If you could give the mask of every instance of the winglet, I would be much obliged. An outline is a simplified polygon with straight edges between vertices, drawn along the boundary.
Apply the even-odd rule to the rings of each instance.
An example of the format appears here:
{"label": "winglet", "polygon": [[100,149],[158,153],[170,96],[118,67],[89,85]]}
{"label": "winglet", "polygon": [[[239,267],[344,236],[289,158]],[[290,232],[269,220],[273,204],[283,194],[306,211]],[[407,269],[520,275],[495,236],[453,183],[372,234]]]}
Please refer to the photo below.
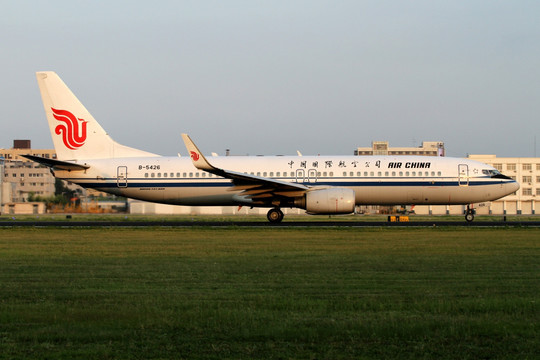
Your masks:
{"label": "winglet", "polygon": [[214,173],[220,170],[211,165],[204,156],[191,139],[188,134],[181,134],[182,137],[188,152],[191,158],[194,165],[197,169],[206,171]]}

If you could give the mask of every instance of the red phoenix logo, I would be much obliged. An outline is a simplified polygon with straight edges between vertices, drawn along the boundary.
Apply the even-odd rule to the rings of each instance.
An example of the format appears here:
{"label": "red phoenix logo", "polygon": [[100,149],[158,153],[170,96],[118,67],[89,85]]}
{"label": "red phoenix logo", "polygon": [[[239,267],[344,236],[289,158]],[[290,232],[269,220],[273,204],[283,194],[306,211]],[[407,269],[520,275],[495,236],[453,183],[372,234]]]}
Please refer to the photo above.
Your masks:
{"label": "red phoenix logo", "polygon": [[193,151],[190,151],[191,157],[194,161],[198,161],[200,156],[199,155],[199,154]]}
{"label": "red phoenix logo", "polygon": [[77,118],[70,112],[66,110],[60,110],[52,108],[54,118],[64,123],[56,126],[55,131],[56,135],[62,135],[62,140],[66,147],[72,150],[75,150],[83,145],[87,137],[87,123],[89,122]]}

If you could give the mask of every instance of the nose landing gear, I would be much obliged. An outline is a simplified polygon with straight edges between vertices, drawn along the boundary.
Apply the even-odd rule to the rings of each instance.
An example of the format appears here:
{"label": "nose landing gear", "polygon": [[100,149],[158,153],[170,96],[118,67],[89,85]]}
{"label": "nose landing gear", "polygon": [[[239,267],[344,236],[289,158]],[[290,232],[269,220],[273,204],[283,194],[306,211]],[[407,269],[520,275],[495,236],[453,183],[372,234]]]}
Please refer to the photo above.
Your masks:
{"label": "nose landing gear", "polygon": [[469,206],[471,205],[467,205],[467,209],[465,215],[465,220],[468,222],[472,222],[474,219],[476,212],[477,211]]}
{"label": "nose landing gear", "polygon": [[270,209],[267,214],[267,219],[272,223],[279,223],[283,220],[284,216],[283,212],[279,208],[275,207],[277,208]]}

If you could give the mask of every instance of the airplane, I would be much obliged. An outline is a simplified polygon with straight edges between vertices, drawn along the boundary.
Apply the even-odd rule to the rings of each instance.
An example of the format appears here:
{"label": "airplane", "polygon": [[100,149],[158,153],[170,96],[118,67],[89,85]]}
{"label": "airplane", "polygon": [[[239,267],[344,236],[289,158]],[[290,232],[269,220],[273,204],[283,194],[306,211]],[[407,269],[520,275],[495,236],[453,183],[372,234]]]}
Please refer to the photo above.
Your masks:
{"label": "airplane", "polygon": [[358,205],[467,205],[465,221],[473,221],[475,212],[471,204],[496,200],[519,190],[519,184],[513,179],[502,174],[491,166],[473,160],[447,157],[403,156],[302,156],[212,156],[209,161],[186,133],[181,135],[190,157],[163,156],[122,145],[113,140],[54,71],[36,72],[37,79],[57,158],[51,159],[30,155],[24,156],[49,168],[55,177],[89,188],[129,198],[167,204],[197,206],[240,206],[269,208],[267,219],[274,224],[284,219],[282,208],[302,208],[309,214],[352,214]]}

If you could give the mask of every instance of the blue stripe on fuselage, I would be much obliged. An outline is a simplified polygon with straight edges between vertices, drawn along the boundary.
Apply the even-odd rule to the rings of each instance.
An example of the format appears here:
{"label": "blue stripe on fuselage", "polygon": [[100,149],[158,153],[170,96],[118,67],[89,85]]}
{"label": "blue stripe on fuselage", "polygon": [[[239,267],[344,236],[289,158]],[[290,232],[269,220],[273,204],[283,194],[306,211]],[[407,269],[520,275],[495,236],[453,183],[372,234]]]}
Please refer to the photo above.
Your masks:
{"label": "blue stripe on fuselage", "polygon": [[[309,186],[323,186],[346,187],[380,187],[395,187],[414,186],[431,187],[435,186],[442,187],[461,186],[458,181],[438,180],[407,181],[383,180],[376,180],[360,181],[356,180],[346,181],[342,178],[335,181],[330,181],[320,180],[316,182],[306,182],[300,183]],[[176,188],[195,187],[202,188],[206,187],[210,188],[229,187],[235,186],[229,181],[224,181],[220,178],[215,181],[201,181],[201,179],[193,179],[178,181],[178,179],[171,179],[168,182],[163,179],[157,179],[154,181],[146,179],[128,179],[127,183],[127,187],[132,188],[158,187],[167,188]],[[110,179],[105,179],[99,182],[85,182],[80,179],[71,178],[66,180],[76,183],[82,186],[93,188],[114,188],[118,187],[116,178]],[[502,183],[508,183],[508,181],[487,181],[483,180],[477,181],[470,180],[467,186],[498,185]]]}

